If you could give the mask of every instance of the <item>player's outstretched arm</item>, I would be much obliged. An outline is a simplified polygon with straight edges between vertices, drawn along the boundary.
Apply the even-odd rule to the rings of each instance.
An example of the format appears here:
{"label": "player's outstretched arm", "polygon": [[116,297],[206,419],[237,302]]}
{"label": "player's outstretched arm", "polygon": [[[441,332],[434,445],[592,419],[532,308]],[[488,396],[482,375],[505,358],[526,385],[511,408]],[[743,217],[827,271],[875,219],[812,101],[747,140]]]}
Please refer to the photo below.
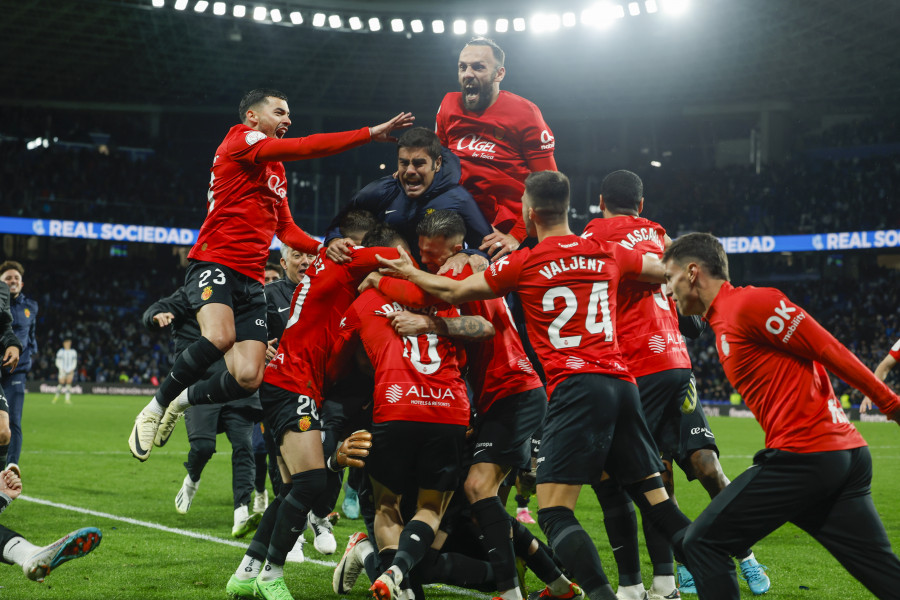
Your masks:
{"label": "player's outstretched arm", "polygon": [[469,341],[481,341],[493,337],[495,330],[492,324],[482,317],[465,315],[457,317],[444,317],[418,314],[407,311],[397,311],[384,315],[391,320],[391,324],[397,334],[403,336],[416,336],[425,333],[435,333],[442,336]]}
{"label": "player's outstretched arm", "polygon": [[397,142],[396,138],[390,135],[392,131],[407,128],[413,125],[415,118],[412,113],[406,112],[402,112],[391,119],[383,123],[369,128],[372,141],[389,142]]}
{"label": "player's outstretched arm", "polygon": [[665,267],[658,257],[652,254],[644,254],[643,259],[641,273],[637,278],[640,281],[655,283],[666,283],[665,274]]}
{"label": "player's outstretched arm", "polygon": [[[891,370],[896,366],[898,361],[890,354],[888,354],[875,369],[874,373],[875,377],[882,381],[884,381]],[[870,397],[866,396],[860,404],[860,412],[867,412],[875,407]]]}
{"label": "player's outstretched arm", "polygon": [[490,288],[485,279],[484,272],[476,273],[465,279],[457,281],[447,277],[432,274],[419,270],[409,256],[403,249],[399,248],[400,258],[391,260],[377,256],[379,262],[382,266],[381,270],[382,274],[390,275],[411,281],[428,293],[450,304],[458,304],[471,301],[498,297],[496,293]]}

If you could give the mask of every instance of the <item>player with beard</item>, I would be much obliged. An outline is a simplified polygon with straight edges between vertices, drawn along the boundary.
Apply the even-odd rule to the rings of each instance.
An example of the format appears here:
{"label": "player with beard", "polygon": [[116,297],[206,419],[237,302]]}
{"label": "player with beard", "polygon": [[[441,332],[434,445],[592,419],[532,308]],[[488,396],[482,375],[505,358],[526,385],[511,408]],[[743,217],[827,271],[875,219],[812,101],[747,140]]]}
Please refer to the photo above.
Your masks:
{"label": "player with beard", "polygon": [[481,248],[495,259],[517,248],[527,235],[521,213],[521,201],[525,178],[532,172],[557,169],[553,155],[555,144],[553,135],[536,105],[524,98],[500,89],[500,83],[505,76],[505,52],[491,40],[479,37],[472,40],[461,51],[458,61],[458,78],[461,91],[448,93],[443,100],[436,116],[436,132],[443,146],[454,152],[461,159],[463,174],[461,183],[472,195],[486,218],[493,226],[494,232],[483,239]]}
{"label": "player with beard", "polygon": [[642,510],[643,516],[664,531],[680,558],[680,542],[689,521],[667,495],[659,474],[662,465],[642,413],[637,388],[622,359],[615,340],[616,292],[620,279],[633,278],[660,283],[664,273],[658,259],[622,248],[619,244],[583,239],[572,234],[568,224],[569,182],[561,172],[547,171],[529,175],[521,207],[528,232],[540,240],[534,248],[521,250],[494,262],[488,270],[459,281],[418,271],[406,255],[399,260],[380,259],[386,271],[408,279],[430,293],[451,304],[498,297],[518,290],[536,351],[547,375],[550,405],[539,452],[537,477],[538,521],[555,552],[591,600],[616,599],[603,569],[594,543],[573,514],[581,486],[595,482],[603,472],[617,478]]}
{"label": "player with beard", "polygon": [[[476,410],[470,467],[463,487],[474,518],[479,524],[501,598],[515,600],[521,597],[517,578],[515,558],[517,552],[549,587],[544,598],[576,598],[581,592],[561,575],[555,565],[527,529],[508,515],[498,495],[498,489],[511,469],[530,465],[531,437],[544,420],[547,408],[546,391],[527,357],[504,299],[497,298],[466,303],[458,308],[462,314],[482,316],[493,325],[496,333],[491,339],[466,346],[470,366],[468,377]],[[451,211],[435,211],[424,218],[417,227],[419,249],[423,264],[430,273],[437,273],[450,257],[461,251],[466,229],[461,217]],[[420,308],[440,302],[409,282],[374,273],[368,276],[363,286],[374,285],[384,294],[406,306]],[[430,325],[424,316],[408,315],[416,325],[415,333],[424,333]],[[444,273],[457,279],[464,279],[473,273],[468,266],[457,276]]]}
{"label": "player with beard", "polygon": [[[141,461],[147,460],[154,444],[158,445],[169,436],[178,416],[191,404],[224,402],[252,395],[262,382],[266,348],[266,301],[263,289],[264,269],[273,235],[299,251],[316,253],[320,245],[293,223],[288,203],[284,161],[317,158],[332,155],[372,141],[393,141],[390,131],[411,125],[414,117],[405,112],[380,125],[342,133],[318,134],[296,139],[283,139],[292,122],[286,96],[277,90],[259,89],[247,93],[238,107],[241,124],[233,126],[217,149],[212,166],[208,194],[208,212],[189,257],[185,286],[201,329],[201,337],[180,355],[152,400],[138,415],[128,441],[132,454]],[[212,378],[192,387],[189,394],[183,392],[201,377],[208,367],[224,356],[229,368],[221,377]]]}
{"label": "player with beard", "polygon": [[[635,281],[622,281],[617,292],[617,334],[622,355],[631,374],[635,376],[648,426],[664,458],[663,478],[668,494],[674,498],[674,480],[670,461],[675,459],[689,480],[699,479],[712,498],[722,491],[729,482],[718,460],[718,449],[703,410],[696,410],[696,392],[689,355],[679,330],[679,322],[674,305],[660,285]],[[643,185],[639,177],[630,171],[620,170],[607,175],[601,183],[600,208],[604,217],[588,222],[582,237],[611,241],[640,252],[661,256],[670,239],[661,225],[640,216],[644,206]],[[641,600],[645,594],[641,577],[634,506],[623,490],[611,479],[593,485],[604,512],[604,521],[619,569],[619,588],[617,594],[620,600]],[[654,572],[654,581],[649,593],[650,599],[677,598],[671,547],[659,532],[644,520],[644,533]],[[755,595],[769,590],[769,579],[750,550],[745,548],[737,554],[743,573]],[[696,593],[683,566],[678,573],[681,592]],[[681,408],[686,399],[689,407]]]}
{"label": "player with beard", "polygon": [[786,522],[792,522],[815,538],[857,579],[879,599],[896,598],[900,582],[900,565],[871,497],[872,460],[866,442],[845,415],[831,385],[829,372],[868,395],[889,419],[900,422],[900,399],[847,349],[805,311],[775,288],[735,287],[729,281],[727,256],[721,243],[711,234],[691,233],[672,242],[663,255],[668,295],[673,298],[681,315],[703,315],[714,331],[716,348],[725,373],[765,431],[765,448],[756,454],[752,465],[716,496],[686,532],[683,545],[701,600],[739,600],[740,592],[731,555],[768,535]]}
{"label": "player with beard", "polygon": [[230,597],[291,598],[282,574],[287,552],[293,548],[308,518],[308,513],[326,490],[326,456],[331,452],[323,450],[323,425],[320,415],[325,385],[326,361],[343,314],[356,297],[357,286],[369,272],[377,266],[376,254],[399,256],[397,249],[389,246],[403,243],[395,231],[383,226],[376,226],[363,240],[364,247],[354,247],[350,263],[337,264],[327,258],[323,248],[295,289],[288,322],[280,340],[276,355],[268,364],[260,391],[266,428],[271,431],[279,449],[278,462],[284,484],[282,492],[269,504],[246,554],[225,588]]}

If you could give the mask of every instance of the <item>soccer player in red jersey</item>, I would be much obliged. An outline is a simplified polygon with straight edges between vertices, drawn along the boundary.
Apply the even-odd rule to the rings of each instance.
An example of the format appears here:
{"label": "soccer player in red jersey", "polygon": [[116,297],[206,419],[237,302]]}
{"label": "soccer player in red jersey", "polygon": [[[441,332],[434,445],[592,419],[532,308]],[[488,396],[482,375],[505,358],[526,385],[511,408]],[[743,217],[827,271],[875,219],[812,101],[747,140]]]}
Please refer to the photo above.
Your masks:
{"label": "soccer player in red jersey", "polygon": [[594,482],[605,472],[618,479],[649,519],[667,534],[678,552],[681,538],[689,522],[667,495],[659,474],[662,465],[642,414],[637,388],[619,353],[615,335],[616,291],[622,277],[663,282],[663,269],[658,260],[610,243],[583,239],[573,234],[568,226],[569,184],[565,175],[552,170],[529,175],[522,201],[523,217],[530,235],[536,235],[539,242],[533,249],[522,249],[491,264],[488,270],[459,281],[418,271],[405,255],[394,261],[379,259],[389,272],[406,278],[450,304],[498,297],[517,289],[535,348],[547,375],[550,404],[540,449],[537,475],[538,521],[557,555],[592,600],[617,598],[604,573],[593,541],[574,516],[574,508],[582,485]]}
{"label": "soccer player in red jersey", "polygon": [[[900,361],[900,340],[897,340],[883,359],[875,369],[874,374],[880,380],[885,381],[889,373]],[[866,396],[860,405],[860,412],[866,412],[873,409],[872,399]]]}
{"label": "soccer player in red jersey", "polygon": [[663,253],[668,289],[682,315],[703,315],[714,331],[716,347],[725,373],[764,429],[766,448],[755,455],[753,465],[725,488],[689,527],[684,539],[684,550],[695,578],[700,599],[717,600],[738,599],[740,595],[731,554],[749,546],[789,521],[809,533],[832,553],[845,568],[878,598],[896,598],[900,584],[900,560],[895,556],[871,498],[872,461],[866,442],[846,417],[829,381],[828,371],[867,394],[890,420],[900,422],[900,399],[812,317],[775,288],[734,287],[729,281],[727,256],[718,240],[710,234],[694,233],[675,240]]}
{"label": "soccer player in red jersey", "polygon": [[494,232],[484,238],[481,248],[496,259],[516,249],[527,234],[521,215],[521,201],[525,178],[532,172],[557,169],[553,155],[555,140],[538,107],[526,99],[506,91],[501,91],[499,86],[505,75],[505,52],[496,44],[487,38],[475,38],[464,47],[459,56],[458,75],[461,91],[448,93],[441,102],[436,118],[436,132],[442,144],[460,157],[463,171],[461,183],[472,195],[486,218],[494,227]]}
{"label": "soccer player in red jersey", "polygon": [[282,493],[267,508],[248,551],[225,590],[232,595],[260,595],[265,598],[286,598],[290,596],[282,574],[287,554],[294,546],[312,507],[326,488],[326,462],[323,454],[321,409],[324,396],[327,360],[344,313],[355,299],[357,287],[367,274],[377,266],[376,255],[387,253],[400,256],[394,245],[404,243],[398,233],[385,226],[377,226],[363,238],[363,247],[355,247],[351,252],[351,261],[339,265],[327,258],[324,247],[297,284],[291,301],[290,316],[280,339],[275,357],[268,363],[260,393],[266,429],[271,432],[279,450],[278,462],[285,485]]}
{"label": "soccer player in red jersey", "polygon": [[[458,308],[462,314],[482,316],[493,325],[496,333],[488,340],[468,345],[469,383],[476,409],[472,447],[473,451],[464,489],[474,517],[482,531],[501,599],[521,599],[515,564],[516,549],[540,579],[548,583],[548,598],[576,597],[572,583],[562,575],[551,559],[526,528],[509,516],[498,495],[498,488],[513,467],[530,467],[530,451],[531,437],[545,419],[547,400],[543,385],[526,355],[508,307],[502,298],[468,302]],[[466,229],[462,218],[453,211],[439,210],[425,216],[417,227],[419,251],[424,265],[430,273],[437,273],[450,258],[461,251]],[[381,292],[404,305],[418,308],[440,302],[409,282],[372,273],[365,282],[375,284]],[[419,320],[413,333],[423,333],[431,327],[424,316],[410,315],[410,321]],[[445,274],[456,279],[464,279],[473,273],[467,265],[459,275]]]}
{"label": "soccer player in red jersey", "polygon": [[[353,131],[283,139],[291,123],[286,95],[275,90],[259,89],[247,93],[239,105],[241,124],[233,126],[217,149],[212,166],[208,195],[208,212],[191,253],[184,283],[201,329],[201,337],[178,357],[153,399],[137,417],[128,442],[133,456],[144,462],[155,444],[165,444],[178,418],[191,403],[219,403],[250,396],[262,382],[266,348],[266,301],[263,289],[264,271],[273,234],[294,249],[315,254],[320,245],[293,223],[287,199],[287,185],[283,161],[317,158],[332,155],[372,141],[393,141],[391,130],[411,125],[413,116],[405,112],[382,124]],[[208,366],[224,356],[229,368],[221,376],[204,381],[173,403],[177,396],[202,377]]]}
{"label": "soccer player in red jersey", "polygon": [[[433,327],[429,332],[416,335],[403,332],[403,326],[390,317],[406,308],[374,289],[366,289],[345,313],[329,367],[329,378],[334,379],[360,341],[375,371],[372,449],[365,465],[372,484],[376,510],[374,527],[382,564],[387,569],[369,588],[377,600],[396,600],[411,569],[420,562],[434,541],[437,528],[459,482],[470,408],[465,384],[459,372],[465,356],[450,338],[483,339],[495,333],[489,322],[478,316],[460,316],[454,307],[425,309]],[[402,495],[413,483],[418,489],[416,514],[405,525],[399,511]]]}
{"label": "soccer player in red jersey", "polygon": [[[617,296],[617,336],[622,355],[631,374],[635,376],[648,426],[661,453],[666,470],[662,475],[669,495],[675,497],[671,460],[677,461],[689,480],[699,479],[712,499],[729,483],[719,463],[716,442],[702,408],[683,414],[680,408],[687,397],[696,400],[696,389],[691,370],[691,362],[681,333],[674,304],[660,284],[626,280],[619,285]],[[609,174],[602,181],[599,205],[604,216],[588,223],[581,237],[611,241],[640,252],[660,257],[671,240],[662,226],[640,216],[644,206],[643,185],[640,177],[630,171],[620,170]],[[604,519],[611,546],[620,549],[614,552],[619,570],[619,599],[644,598],[633,506],[630,500],[611,479],[593,486],[604,511]],[[645,522],[644,532],[654,572],[654,582],[649,592],[651,597],[671,597],[675,588],[673,556],[668,543],[657,530]],[[745,577],[756,595],[769,590],[769,579],[748,548],[736,553]],[[678,570],[681,590],[691,592],[690,575],[682,565]]]}

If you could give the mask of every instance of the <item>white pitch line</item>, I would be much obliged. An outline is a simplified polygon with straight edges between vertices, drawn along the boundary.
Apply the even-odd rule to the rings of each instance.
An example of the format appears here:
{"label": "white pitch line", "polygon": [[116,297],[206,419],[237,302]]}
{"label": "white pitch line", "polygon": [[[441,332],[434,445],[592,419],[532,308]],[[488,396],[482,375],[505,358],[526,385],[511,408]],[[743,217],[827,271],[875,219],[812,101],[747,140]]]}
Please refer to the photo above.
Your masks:
{"label": "white pitch line", "polygon": [[[213,542],[246,550],[249,544],[183,529],[170,527],[155,523],[88,509],[24,495],[20,495],[19,500],[30,502],[79,513],[113,520],[206,541]],[[470,590],[443,584],[430,584],[425,587],[441,586],[451,590],[455,593],[475,598],[483,598],[485,594],[480,594]],[[303,563],[310,563],[325,567],[334,568],[338,563],[307,558]]]}

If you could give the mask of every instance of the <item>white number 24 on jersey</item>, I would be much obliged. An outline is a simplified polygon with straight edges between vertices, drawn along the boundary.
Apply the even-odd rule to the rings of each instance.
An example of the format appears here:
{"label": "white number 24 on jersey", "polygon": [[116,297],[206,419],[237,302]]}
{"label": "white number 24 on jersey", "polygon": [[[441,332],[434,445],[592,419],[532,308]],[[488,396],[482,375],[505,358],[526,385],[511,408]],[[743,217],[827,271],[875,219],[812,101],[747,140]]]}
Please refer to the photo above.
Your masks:
{"label": "white number 24 on jersey", "polygon": [[[561,336],[561,331],[578,310],[578,299],[573,291],[569,287],[561,286],[549,289],[543,296],[542,307],[545,312],[555,311],[555,302],[556,298],[562,298],[565,303],[563,310],[553,321],[548,328],[548,336],[551,343],[556,349],[571,348],[580,346],[583,336],[579,335]],[[587,334],[604,334],[604,341],[613,341],[613,331],[610,317],[608,293],[608,281],[601,281],[593,284],[588,302],[587,313],[585,323],[585,330]]]}

